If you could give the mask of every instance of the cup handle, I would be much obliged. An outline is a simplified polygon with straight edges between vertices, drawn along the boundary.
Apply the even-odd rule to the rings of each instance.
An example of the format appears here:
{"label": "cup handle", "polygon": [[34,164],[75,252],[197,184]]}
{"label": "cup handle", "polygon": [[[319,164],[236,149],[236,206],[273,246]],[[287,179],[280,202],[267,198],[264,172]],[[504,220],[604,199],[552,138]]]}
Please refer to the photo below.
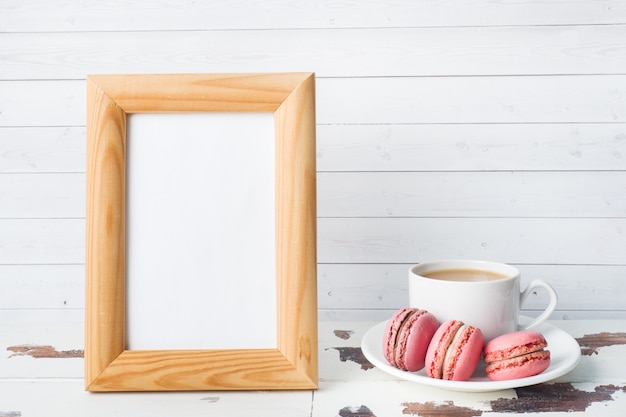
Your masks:
{"label": "cup handle", "polygon": [[522,306],[529,295],[537,288],[544,288],[548,293],[550,297],[550,301],[548,305],[544,311],[537,318],[524,328],[524,330],[531,329],[535,327],[547,319],[552,313],[555,309],[557,304],[558,298],[556,293],[554,289],[549,284],[542,280],[536,279],[529,283],[527,287],[521,294],[520,302],[520,306]]}

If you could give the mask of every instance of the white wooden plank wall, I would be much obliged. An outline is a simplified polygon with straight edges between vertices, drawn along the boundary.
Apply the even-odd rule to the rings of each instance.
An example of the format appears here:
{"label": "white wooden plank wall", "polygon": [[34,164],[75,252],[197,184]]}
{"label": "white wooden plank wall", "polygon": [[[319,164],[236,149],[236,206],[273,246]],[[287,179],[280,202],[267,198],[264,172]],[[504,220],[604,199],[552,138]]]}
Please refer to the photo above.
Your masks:
{"label": "white wooden plank wall", "polygon": [[[85,75],[92,73],[256,72],[315,71],[317,76],[319,259],[320,319],[381,319],[406,302],[406,272],[410,264],[436,258],[468,257],[499,260],[519,265],[526,280],[539,276],[552,283],[560,294],[560,306],[553,318],[626,318],[626,2],[621,0],[461,1],[289,1],[111,0],[1,0],[0,5],[0,310],[33,310],[33,317],[77,317],[84,306]],[[528,302],[528,314],[542,306],[541,293]]]}

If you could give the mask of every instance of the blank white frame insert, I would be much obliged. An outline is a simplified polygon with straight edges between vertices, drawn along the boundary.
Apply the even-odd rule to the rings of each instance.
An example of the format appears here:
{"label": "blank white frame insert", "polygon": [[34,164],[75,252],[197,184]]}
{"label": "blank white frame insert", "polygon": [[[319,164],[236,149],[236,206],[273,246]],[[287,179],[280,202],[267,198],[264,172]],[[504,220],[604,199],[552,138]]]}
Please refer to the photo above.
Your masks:
{"label": "blank white frame insert", "polygon": [[127,261],[126,288],[126,350],[143,350],[277,348],[275,165],[274,120],[272,113],[218,113],[140,113],[127,115],[127,187],[126,240]]}

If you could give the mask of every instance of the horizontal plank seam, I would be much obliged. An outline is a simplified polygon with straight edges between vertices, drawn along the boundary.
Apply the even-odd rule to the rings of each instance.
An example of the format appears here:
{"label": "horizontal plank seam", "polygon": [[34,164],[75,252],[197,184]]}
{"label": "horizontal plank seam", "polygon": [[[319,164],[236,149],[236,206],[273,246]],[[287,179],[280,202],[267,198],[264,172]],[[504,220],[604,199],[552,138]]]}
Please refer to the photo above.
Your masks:
{"label": "horizontal plank seam", "polygon": [[[457,173],[461,174],[468,173],[559,173],[615,173],[626,172],[626,169],[605,169],[585,168],[583,169],[489,169],[435,170],[340,170],[328,170],[318,169],[316,173],[333,174],[370,174],[374,175],[390,173],[396,174],[419,173],[429,174],[446,173]],[[0,176],[5,175],[68,175],[84,176],[86,171],[6,171],[0,172]]]}
{"label": "horizontal plank seam", "polygon": [[[438,74],[416,75],[370,75],[348,76],[327,76],[316,74],[316,79],[321,80],[325,79],[329,80],[338,79],[336,80],[355,79],[401,79],[436,78],[508,78],[553,77],[598,77],[625,76],[626,72],[608,72],[606,73],[544,73],[510,74]],[[7,78],[5,79],[0,79],[0,82],[72,82],[85,81],[87,78],[46,78],[16,79]],[[271,71],[267,73],[273,73],[277,71]]]}
{"label": "horizontal plank seam", "polygon": [[[338,122],[329,123],[317,122],[315,126],[410,126],[435,126],[439,125],[446,126],[450,125],[455,126],[493,125],[545,125],[549,126],[556,125],[626,125],[626,122],[620,121],[530,121],[516,122],[512,121],[510,122],[380,122],[370,123],[366,122],[352,123],[336,123]],[[86,129],[86,124],[81,124],[77,125],[0,125],[0,130],[5,129],[60,129],[77,128]],[[55,80],[40,80],[43,81],[57,81]],[[85,80],[76,80],[80,82]]]}
{"label": "horizontal plank seam", "polygon": [[[590,216],[586,217],[580,216],[513,216],[482,216],[478,215],[474,216],[449,216],[441,215],[439,216],[318,216],[317,219],[392,219],[400,221],[400,220],[413,219],[465,219],[469,220],[474,219],[496,219],[500,220],[505,219],[534,219],[538,220],[545,219],[580,220],[596,220],[619,219],[626,219],[626,216]],[[56,220],[51,218],[50,220]]]}
{"label": "horizontal plank seam", "polygon": [[0,263],[0,267],[5,266],[83,266],[86,264],[84,263]]}
{"label": "horizontal plank seam", "polygon": [[0,308],[0,310],[5,312],[10,311],[17,311],[15,312],[24,311],[58,311],[79,312],[83,312],[86,310],[81,307],[65,308],[43,307],[21,307],[19,308]]}
{"label": "horizontal plank seam", "polygon": [[[348,308],[330,307],[328,308],[319,308],[320,311],[358,311],[362,312],[369,311],[392,311],[395,309],[393,307],[371,308],[372,307],[364,308]],[[609,309],[605,310],[599,309],[578,309],[574,310],[570,309],[559,309],[558,306],[555,312],[579,312],[583,311],[588,312],[626,312],[626,309]],[[523,311],[543,311],[543,308],[522,308]]]}
{"label": "horizontal plank seam", "polygon": [[[587,266],[592,267],[626,267],[626,264],[621,265],[617,264],[589,264],[583,263],[579,264],[559,263],[520,263],[511,262],[508,264],[519,266],[543,266],[566,267],[576,267],[578,266],[583,267]],[[415,263],[399,262],[370,262],[372,263],[364,262],[341,263],[333,262],[318,262],[318,265],[330,265],[353,266],[357,267],[360,266],[364,266],[379,265],[383,266],[388,265],[405,265],[407,266],[412,265]]]}
{"label": "horizontal plank seam", "polygon": [[[574,219],[585,220],[626,219],[626,215],[622,216],[564,216],[566,215],[558,216],[482,216],[478,215],[474,216],[448,216],[444,215],[436,216],[374,216],[319,216],[318,214],[317,219],[392,219],[396,220],[413,219],[498,219],[535,219],[539,220],[544,219],[553,219],[574,220]],[[15,217],[0,217],[0,221],[17,221],[40,220],[50,221],[67,220],[85,220],[85,217],[23,217],[19,218]]]}
{"label": "horizontal plank seam", "polygon": [[85,217],[65,217],[67,216],[59,217],[50,216],[46,217],[1,217],[0,215],[0,220],[10,220],[14,221],[25,220],[85,220]]}
{"label": "horizontal plank seam", "polygon": [[[572,267],[626,267],[626,264],[586,263],[511,263],[512,265],[527,266],[539,266]],[[317,262],[317,265],[327,265],[350,266],[377,265],[383,266],[392,265],[411,265],[414,263],[408,262]],[[56,264],[48,263],[1,263],[0,267],[7,266],[31,267],[40,266],[56,267],[59,266],[84,266],[84,263],[54,263]]]}
{"label": "horizontal plank seam", "polygon": [[[316,123],[316,127],[325,126],[394,126],[479,126],[483,125],[488,126],[502,126],[525,125],[531,126],[536,125],[545,125],[549,126],[554,125],[626,125],[626,122],[620,121],[535,121],[513,122],[420,122],[416,123],[412,122],[390,122],[368,123],[361,122],[341,123]],[[55,129],[68,128],[84,128],[87,126],[81,125],[1,125],[0,129],[24,129],[43,128]]]}
{"label": "horizontal plank seam", "polygon": [[330,27],[313,26],[305,27],[290,27],[258,28],[240,27],[209,29],[149,29],[133,30],[129,29],[123,30],[84,30],[32,31],[7,31],[0,33],[0,35],[21,34],[75,34],[102,33],[106,34],[117,33],[123,34],[124,33],[184,33],[241,32],[282,32],[305,31],[349,31],[354,30],[361,31],[365,30],[380,31],[407,30],[413,29],[428,30],[471,29],[487,29],[494,28],[498,29],[507,28],[547,28],[604,27],[625,26],[626,22],[596,23],[564,23],[560,24],[556,23],[542,24],[508,24],[476,25],[432,25],[402,26],[360,26]]}
{"label": "horizontal plank seam", "polygon": [[416,173],[426,173],[430,174],[445,173],[457,173],[461,174],[472,173],[578,173],[583,172],[588,173],[599,172],[597,173],[616,172],[626,172],[626,169],[617,169],[613,170],[609,169],[579,169],[575,170],[571,169],[515,169],[488,169],[490,170],[480,169],[472,170],[465,169],[461,170],[318,170],[317,173],[342,174],[373,174],[373,175],[389,173],[399,174]]}
{"label": "horizontal plank seam", "polygon": [[[519,266],[551,266],[560,267],[558,266],[567,267],[614,267],[619,268],[626,267],[626,264],[605,264],[607,263],[591,264],[587,263],[581,264],[556,264],[534,263],[526,263],[508,262],[509,264]],[[361,266],[374,266],[372,265],[384,266],[403,265],[408,266],[416,264],[418,262],[389,262],[367,263],[341,262],[318,262],[318,266],[330,265],[343,267],[350,266],[358,267]]]}

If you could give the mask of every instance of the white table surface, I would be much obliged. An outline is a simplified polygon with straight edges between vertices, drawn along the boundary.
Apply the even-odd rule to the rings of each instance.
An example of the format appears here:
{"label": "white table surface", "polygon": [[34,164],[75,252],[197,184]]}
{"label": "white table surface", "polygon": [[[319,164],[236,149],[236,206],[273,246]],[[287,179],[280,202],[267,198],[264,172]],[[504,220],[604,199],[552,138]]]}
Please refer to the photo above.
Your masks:
{"label": "white table surface", "polygon": [[573,371],[553,381],[529,387],[482,393],[453,392],[397,379],[372,366],[362,355],[360,348],[361,335],[376,323],[366,322],[321,322],[319,326],[319,359],[320,381],[318,390],[269,392],[222,391],[158,393],[87,393],[83,387],[83,312],[78,310],[60,311],[6,310],[0,312],[0,417],[53,416],[242,416],[381,417],[410,415],[428,417],[512,416],[521,414],[548,417],[586,415],[625,417],[626,407],[626,320],[550,321],[579,341],[582,353],[580,363]]}

